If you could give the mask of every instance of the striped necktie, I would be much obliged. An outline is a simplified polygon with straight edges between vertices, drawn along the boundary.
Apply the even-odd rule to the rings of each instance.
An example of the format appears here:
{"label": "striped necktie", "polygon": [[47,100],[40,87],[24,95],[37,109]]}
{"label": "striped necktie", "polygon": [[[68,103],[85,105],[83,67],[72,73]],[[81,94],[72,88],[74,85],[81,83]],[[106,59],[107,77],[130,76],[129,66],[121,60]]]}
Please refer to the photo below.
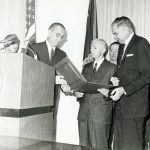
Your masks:
{"label": "striped necktie", "polygon": [[121,59],[122,60],[124,56],[125,52],[125,44],[122,44],[122,48]]}
{"label": "striped necktie", "polygon": [[95,73],[97,69],[97,64],[96,62],[93,69],[94,73]]}

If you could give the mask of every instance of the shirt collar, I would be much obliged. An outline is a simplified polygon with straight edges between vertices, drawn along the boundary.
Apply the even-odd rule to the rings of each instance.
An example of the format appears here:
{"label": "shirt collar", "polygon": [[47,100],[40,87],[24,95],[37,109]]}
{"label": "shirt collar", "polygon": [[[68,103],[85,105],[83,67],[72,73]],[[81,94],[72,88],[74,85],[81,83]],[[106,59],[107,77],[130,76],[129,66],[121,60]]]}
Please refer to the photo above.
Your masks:
{"label": "shirt collar", "polygon": [[46,38],[46,42],[48,49],[49,53],[53,48],[53,51],[55,51],[55,47],[52,47],[47,40]]}
{"label": "shirt collar", "polygon": [[97,61],[94,61],[93,66],[94,67],[97,62],[97,69],[98,69],[104,60],[104,58],[101,59]]}
{"label": "shirt collar", "polygon": [[125,42],[125,46],[126,48],[129,43],[134,34],[135,33],[131,33]]}

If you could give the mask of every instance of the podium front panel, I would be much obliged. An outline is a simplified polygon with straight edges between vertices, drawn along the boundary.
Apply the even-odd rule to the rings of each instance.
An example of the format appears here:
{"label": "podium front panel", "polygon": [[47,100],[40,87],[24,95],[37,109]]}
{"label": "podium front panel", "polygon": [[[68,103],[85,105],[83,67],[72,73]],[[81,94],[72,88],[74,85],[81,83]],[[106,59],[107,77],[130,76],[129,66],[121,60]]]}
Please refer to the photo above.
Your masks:
{"label": "podium front panel", "polygon": [[0,123],[0,135],[4,135],[30,138],[44,140],[52,140],[53,126],[53,111],[52,111],[54,91],[55,69],[39,61],[32,58],[21,53],[2,53],[0,56]]}

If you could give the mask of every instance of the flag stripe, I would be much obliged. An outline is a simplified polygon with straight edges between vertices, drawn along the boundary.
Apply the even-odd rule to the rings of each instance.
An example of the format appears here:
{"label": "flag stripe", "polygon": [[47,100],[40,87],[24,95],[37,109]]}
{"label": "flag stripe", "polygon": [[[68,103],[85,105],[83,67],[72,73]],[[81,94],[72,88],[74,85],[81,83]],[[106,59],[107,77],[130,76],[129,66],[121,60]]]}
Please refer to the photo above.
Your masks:
{"label": "flag stripe", "polygon": [[36,40],[36,33],[35,18],[35,0],[26,0],[26,27],[25,40],[33,41],[34,43]]}

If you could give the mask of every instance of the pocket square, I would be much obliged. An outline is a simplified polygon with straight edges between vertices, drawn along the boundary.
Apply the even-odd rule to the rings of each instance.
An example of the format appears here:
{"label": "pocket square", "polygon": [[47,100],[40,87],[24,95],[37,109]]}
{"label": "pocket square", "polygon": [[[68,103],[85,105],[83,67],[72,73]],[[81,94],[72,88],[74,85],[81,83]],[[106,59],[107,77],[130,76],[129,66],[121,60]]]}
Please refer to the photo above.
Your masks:
{"label": "pocket square", "polygon": [[127,54],[126,57],[130,57],[135,55],[134,54]]}

